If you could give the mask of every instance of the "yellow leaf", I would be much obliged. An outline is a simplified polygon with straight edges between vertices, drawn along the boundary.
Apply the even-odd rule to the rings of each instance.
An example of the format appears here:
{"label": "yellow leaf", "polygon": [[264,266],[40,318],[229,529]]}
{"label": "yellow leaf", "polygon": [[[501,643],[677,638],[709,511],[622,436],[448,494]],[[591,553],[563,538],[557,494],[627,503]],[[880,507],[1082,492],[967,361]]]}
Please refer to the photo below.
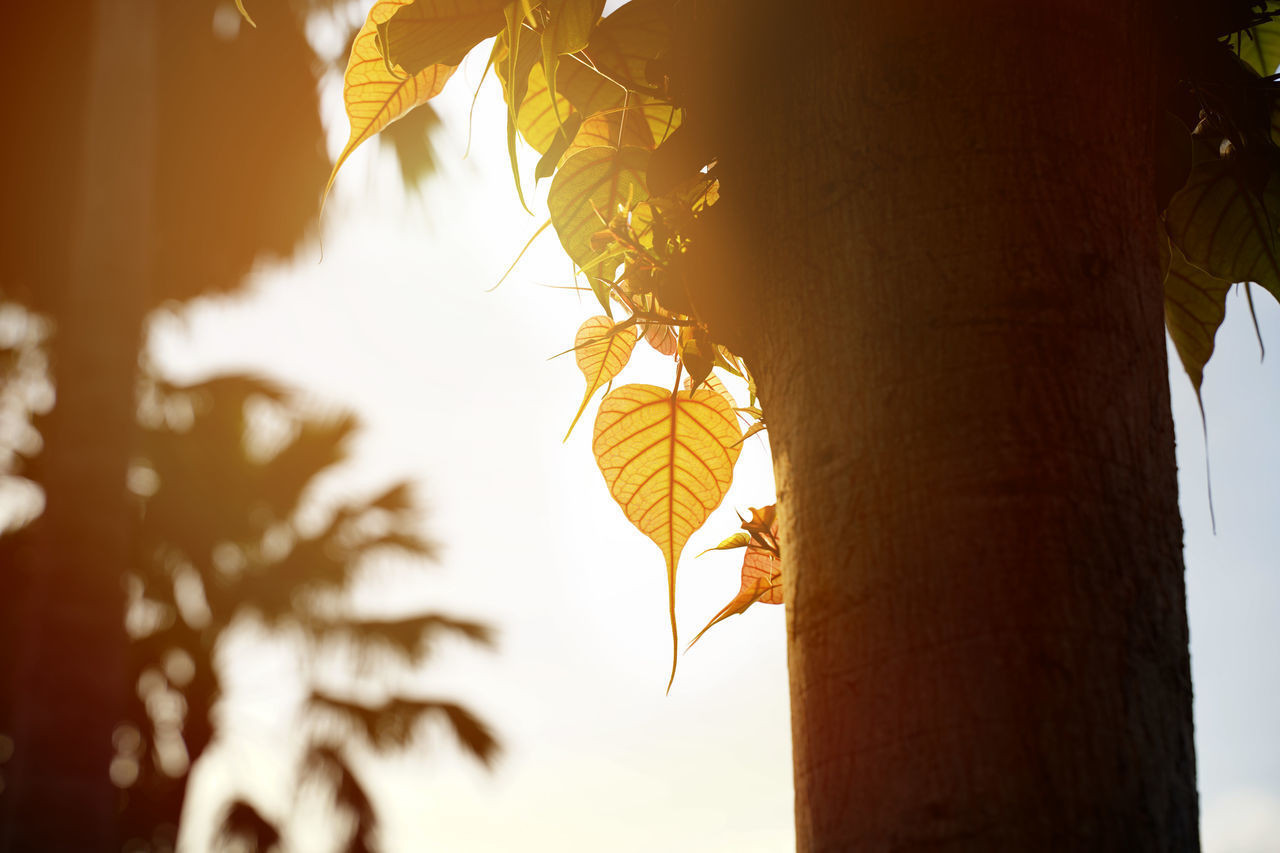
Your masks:
{"label": "yellow leaf", "polygon": [[567,152],[568,157],[584,148],[597,147],[612,147],[616,148],[629,146],[653,150],[680,124],[680,111],[671,105],[658,103],[642,103],[638,105],[626,108],[616,108],[596,113],[584,119]]}
{"label": "yellow leaf", "polygon": [[562,121],[557,120],[557,109],[561,120],[567,121],[574,112],[568,101],[563,95],[557,94],[553,97],[544,72],[543,64],[539,62],[533,65],[529,71],[524,96],[519,106],[516,124],[527,143],[541,154],[545,154],[553,145],[561,130]]}
{"label": "yellow leaf", "polygon": [[392,122],[439,93],[456,69],[456,65],[432,65],[413,75],[398,75],[389,70],[378,45],[378,28],[410,0],[378,0],[370,10],[366,21],[354,40],[344,79],[344,101],[350,124],[349,139],[336,161],[324,191],[326,198],[342,165],[354,149]]}
{"label": "yellow leaf", "polygon": [[593,451],[610,492],[628,519],[660,548],[666,563],[673,648],[672,682],[674,678],[678,641],[674,602],[676,568],[682,551],[690,536],[721,502],[730,485],[741,433],[732,409],[721,394],[707,390],[673,392],[656,386],[631,384],[616,389],[605,396],[595,422]]}
{"label": "yellow leaf", "polygon": [[587,319],[578,329],[575,340],[576,361],[587,382],[587,386],[582,403],[565,436],[566,440],[595,392],[614,378],[628,362],[637,340],[637,333],[634,323],[625,327],[617,327],[608,316],[598,316]]}
{"label": "yellow leaf", "polygon": [[243,0],[235,0],[236,7],[245,21],[255,28],[257,26],[244,5]]}
{"label": "yellow leaf", "polygon": [[388,66],[401,68],[411,75],[435,65],[457,66],[471,49],[485,39],[496,35],[503,25],[502,10],[507,0],[410,0],[377,26]]}
{"label": "yellow leaf", "polygon": [[[604,8],[605,0],[546,0],[545,8],[548,14],[548,21],[541,38],[544,74],[551,90],[556,91],[556,76],[560,55],[574,53],[587,47],[590,36]],[[550,102],[557,124],[561,124],[567,116],[557,99]]]}

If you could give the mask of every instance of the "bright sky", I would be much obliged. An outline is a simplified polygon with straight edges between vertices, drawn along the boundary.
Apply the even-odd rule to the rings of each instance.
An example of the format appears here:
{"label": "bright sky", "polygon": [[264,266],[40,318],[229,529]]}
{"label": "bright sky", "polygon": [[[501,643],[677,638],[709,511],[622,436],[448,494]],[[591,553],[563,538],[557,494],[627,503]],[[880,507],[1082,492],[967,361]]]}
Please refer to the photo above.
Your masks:
{"label": "bright sky", "polygon": [[[389,611],[423,605],[487,620],[502,632],[498,654],[448,648],[415,682],[419,693],[460,698],[494,725],[505,752],[491,774],[460,757],[445,737],[428,738],[395,761],[371,759],[361,765],[378,793],[387,851],[497,851],[779,853],[794,849],[783,608],[760,606],[713,629],[682,661],[670,696],[664,695],[670,652],[663,564],[657,548],[631,527],[608,494],[588,448],[592,407],[565,445],[560,441],[581,399],[584,383],[571,358],[545,359],[570,347],[579,322],[599,311],[592,298],[540,286],[570,284],[570,266],[549,230],[501,289],[486,293],[540,223],[520,210],[507,164],[501,98],[491,80],[480,94],[470,158],[463,162],[469,101],[483,66],[468,62],[439,102],[449,121],[439,148],[448,174],[426,186],[425,198],[405,200],[394,165],[370,143],[349,159],[326,212],[323,262],[315,246],[301,250],[294,264],[262,268],[239,298],[200,302],[155,324],[152,341],[160,363],[179,380],[231,369],[265,372],[358,412],[365,423],[350,467],[326,484],[326,494],[356,493],[406,475],[420,482],[429,508],[427,527],[443,546],[444,560],[425,581],[406,579],[391,568],[372,572],[358,594],[367,607]],[[1218,533],[1210,533],[1199,410],[1180,366],[1172,376],[1188,565],[1199,766],[1206,853],[1277,853],[1280,849],[1280,594],[1280,445],[1268,440],[1280,419],[1280,371],[1273,357],[1261,365],[1243,298],[1233,299],[1204,385]],[[291,710],[300,690],[289,658],[245,636],[229,655],[237,667],[224,712],[229,734],[196,774],[197,802],[183,840],[202,851],[209,818],[198,805],[231,786],[280,809],[279,781],[289,774]],[[766,443],[750,440],[723,508],[687,546],[677,590],[682,637],[691,637],[738,589],[735,553],[692,556],[737,528],[735,511],[774,500]],[[670,382],[670,368],[656,354],[628,368],[621,381]],[[1280,309],[1264,294],[1256,301],[1265,339],[1280,346]],[[340,86],[332,78],[324,90],[330,117],[340,116]],[[335,151],[346,137],[344,121],[331,138]]]}

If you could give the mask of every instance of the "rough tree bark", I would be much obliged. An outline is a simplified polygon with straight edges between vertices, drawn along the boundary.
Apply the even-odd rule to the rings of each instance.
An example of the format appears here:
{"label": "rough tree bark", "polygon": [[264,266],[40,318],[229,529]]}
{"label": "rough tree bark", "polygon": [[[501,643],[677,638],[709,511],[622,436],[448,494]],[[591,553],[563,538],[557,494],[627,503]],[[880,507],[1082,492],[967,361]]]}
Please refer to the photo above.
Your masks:
{"label": "rough tree bark", "polygon": [[[41,466],[47,509],[31,532],[29,575],[19,617],[19,652],[13,714],[15,751],[8,778],[0,847],[9,851],[115,851],[119,792],[109,780],[113,728],[124,718],[127,677],[123,578],[130,561],[132,509],[125,496],[125,471],[134,438],[134,389],[140,333],[151,266],[155,69],[154,0],[98,0],[85,10],[93,19],[87,54],[47,55],[26,74],[50,61],[78,71],[85,112],[78,159],[54,167],[76,173],[74,196],[63,200],[71,246],[65,276],[49,280],[45,299],[56,308],[53,373],[58,395],[55,408],[42,425],[45,444]],[[13,167],[30,170],[41,160],[28,160]],[[22,31],[39,33],[49,25],[45,21]]]}
{"label": "rough tree bark", "polygon": [[754,325],[760,334],[740,342],[758,379],[774,455],[785,556],[799,851],[976,850],[1197,851],[1198,821],[1181,536],[1155,233],[1150,135],[1155,101],[1155,4],[1144,0],[1072,0],[1051,4],[973,0],[962,3],[858,3],[729,8],[708,16],[706,86],[692,97],[714,119],[724,211],[719,252],[740,317],[719,317],[728,336]]}

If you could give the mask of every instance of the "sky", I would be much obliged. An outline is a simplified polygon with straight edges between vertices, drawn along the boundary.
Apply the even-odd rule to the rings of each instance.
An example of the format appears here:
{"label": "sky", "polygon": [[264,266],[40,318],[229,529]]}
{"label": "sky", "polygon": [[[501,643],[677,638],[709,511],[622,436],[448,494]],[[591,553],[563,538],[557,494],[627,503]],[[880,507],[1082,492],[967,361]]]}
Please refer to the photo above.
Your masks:
{"label": "sky", "polygon": [[[507,164],[501,98],[491,80],[480,93],[467,159],[467,111],[483,65],[468,61],[438,103],[448,122],[438,144],[445,171],[416,197],[404,194],[393,162],[367,143],[345,165],[322,223],[323,245],[306,244],[290,262],[263,263],[236,297],[202,300],[156,318],[149,336],[156,361],[174,380],[197,379],[225,370],[253,370],[297,385],[321,405],[352,407],[364,421],[350,464],[323,482],[317,501],[366,492],[397,478],[414,478],[428,507],[426,530],[442,545],[442,560],[425,578],[389,565],[373,565],[355,595],[370,612],[395,613],[421,605],[489,621],[500,630],[496,654],[449,646],[409,685],[422,693],[460,698],[494,725],[505,750],[491,772],[466,759],[436,731],[396,758],[362,757],[381,809],[387,851],[638,851],[783,853],[794,846],[783,608],[759,606],[718,626],[682,657],[671,695],[664,695],[670,657],[665,578],[659,550],[628,523],[609,495],[589,451],[590,409],[567,442],[561,441],[585,389],[571,356],[547,360],[571,346],[578,323],[599,311],[592,297],[554,288],[572,284],[571,267],[549,229],[500,288],[487,293],[542,221],[521,211]],[[1171,376],[1184,522],[1205,853],[1280,853],[1280,446],[1267,440],[1280,420],[1280,371],[1273,356],[1261,362],[1243,297],[1233,297],[1205,379],[1206,443],[1194,394],[1175,359]],[[226,734],[195,771],[193,804],[182,832],[187,850],[204,850],[217,798],[236,790],[284,812],[280,781],[290,774],[292,713],[302,690],[287,652],[243,631],[224,652],[234,668],[222,714]],[[766,438],[748,441],[726,501],[685,549],[676,602],[683,637],[691,637],[738,590],[739,557],[732,552],[693,557],[737,528],[735,512],[774,501]],[[642,346],[621,381],[669,382],[670,366]],[[323,81],[333,152],[346,138],[337,78]],[[1256,301],[1263,337],[1280,347],[1280,308],[1263,293]],[[1218,531],[1211,530],[1205,472],[1207,446]],[[299,824],[323,807],[303,802],[293,819]]]}

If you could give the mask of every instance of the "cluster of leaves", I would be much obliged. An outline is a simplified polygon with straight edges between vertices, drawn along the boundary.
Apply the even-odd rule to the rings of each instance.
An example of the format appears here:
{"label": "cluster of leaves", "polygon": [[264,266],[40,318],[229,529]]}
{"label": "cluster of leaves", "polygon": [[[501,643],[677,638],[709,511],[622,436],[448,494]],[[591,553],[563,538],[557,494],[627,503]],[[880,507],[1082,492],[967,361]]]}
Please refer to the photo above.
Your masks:
{"label": "cluster of leaves", "polygon": [[[724,500],[745,435],[738,419],[749,422],[748,436],[764,428],[749,371],[740,358],[712,337],[676,264],[690,246],[691,224],[719,198],[710,162],[689,163],[681,170],[662,166],[684,113],[672,95],[665,69],[673,42],[673,0],[634,0],[603,19],[604,0],[377,0],[354,42],[343,85],[351,132],[333,173],[356,147],[440,92],[467,53],[486,39],[494,38],[487,65],[498,77],[507,106],[507,141],[518,193],[525,202],[519,172],[519,139],[539,154],[534,180],[552,178],[547,197],[551,225],[604,312],[582,323],[572,348],[588,385],[570,432],[592,399],[624,369],[640,342],[673,359],[674,375],[669,386],[630,384],[607,391],[595,419],[592,448],[609,490],[630,521],[660,548],[666,565],[673,646],[672,678],[678,649],[674,599],[676,568],[688,539]],[[739,406],[715,372],[746,381],[750,405]],[[780,587],[757,600],[780,601]],[[776,557],[776,530],[770,535]]]}
{"label": "cluster of leaves", "polygon": [[1240,8],[1215,25],[1228,31],[1210,33],[1211,41],[1200,28],[1189,36],[1175,90],[1169,93],[1158,162],[1160,205],[1161,261],[1165,276],[1165,312],[1167,329],[1199,398],[1204,368],[1214,349],[1214,338],[1225,317],[1227,295],[1234,284],[1242,284],[1252,313],[1252,284],[1256,284],[1280,301],[1280,114],[1276,109],[1280,80],[1275,73],[1280,61],[1280,2],[1237,4]]}
{"label": "cluster of leaves", "polygon": [[[604,0],[377,0],[353,46],[345,77],[345,97],[352,133],[334,171],[356,146],[440,92],[465,55],[487,38],[494,38],[487,65],[497,73],[507,103],[507,147],[523,204],[516,145],[520,137],[540,155],[534,178],[550,177],[549,222],[604,311],[581,324],[574,347],[588,386],[576,422],[594,395],[623,370],[640,340],[674,359],[676,376],[670,387],[627,385],[606,392],[596,417],[592,447],[607,485],[629,520],[660,547],[666,563],[674,654],[677,647],[674,602],[675,569],[688,538],[724,498],[744,435],[736,417],[751,415],[750,434],[765,427],[747,364],[715,338],[698,309],[698,289],[683,278],[679,261],[695,241],[695,222],[719,199],[713,152],[696,153],[680,133],[686,110],[672,94],[670,71],[675,65],[676,0],[633,0],[602,19]],[[1238,0],[1221,8],[1190,4],[1174,48],[1176,72],[1165,96],[1169,117],[1160,157],[1159,217],[1164,260],[1167,327],[1197,394],[1232,283],[1256,283],[1280,299],[1280,120],[1274,116],[1280,48],[1279,2]],[[778,532],[770,525],[747,532],[742,592],[711,624],[758,601],[781,602]],[[746,380],[750,404],[740,408],[716,378],[716,370]]]}
{"label": "cluster of leaves", "polygon": [[[289,391],[255,377],[221,376],[182,388],[151,379],[142,404],[143,444],[129,474],[131,490],[139,497],[142,521],[128,617],[137,687],[133,719],[117,731],[114,779],[126,791],[126,835],[155,838],[156,826],[176,824],[189,769],[216,736],[212,712],[222,690],[219,647],[232,628],[252,624],[293,645],[305,674],[343,650],[353,650],[365,661],[407,669],[421,665],[446,636],[490,646],[493,636],[486,625],[432,611],[377,618],[351,612],[344,605],[343,592],[372,556],[395,551],[417,565],[433,556],[435,548],[416,531],[421,512],[406,481],[395,483],[375,495],[338,504],[323,523],[305,523],[313,481],[344,459],[356,422],[350,416],[310,416]],[[298,777],[323,781],[356,826],[348,849],[373,849],[378,816],[349,761],[349,748],[361,744],[381,752],[403,748],[428,719],[450,728],[466,751],[487,765],[498,747],[484,723],[455,701],[390,693],[373,703],[311,685],[298,727],[309,739]],[[240,836],[259,823],[277,832],[248,802],[239,801],[226,811],[226,834]]]}

